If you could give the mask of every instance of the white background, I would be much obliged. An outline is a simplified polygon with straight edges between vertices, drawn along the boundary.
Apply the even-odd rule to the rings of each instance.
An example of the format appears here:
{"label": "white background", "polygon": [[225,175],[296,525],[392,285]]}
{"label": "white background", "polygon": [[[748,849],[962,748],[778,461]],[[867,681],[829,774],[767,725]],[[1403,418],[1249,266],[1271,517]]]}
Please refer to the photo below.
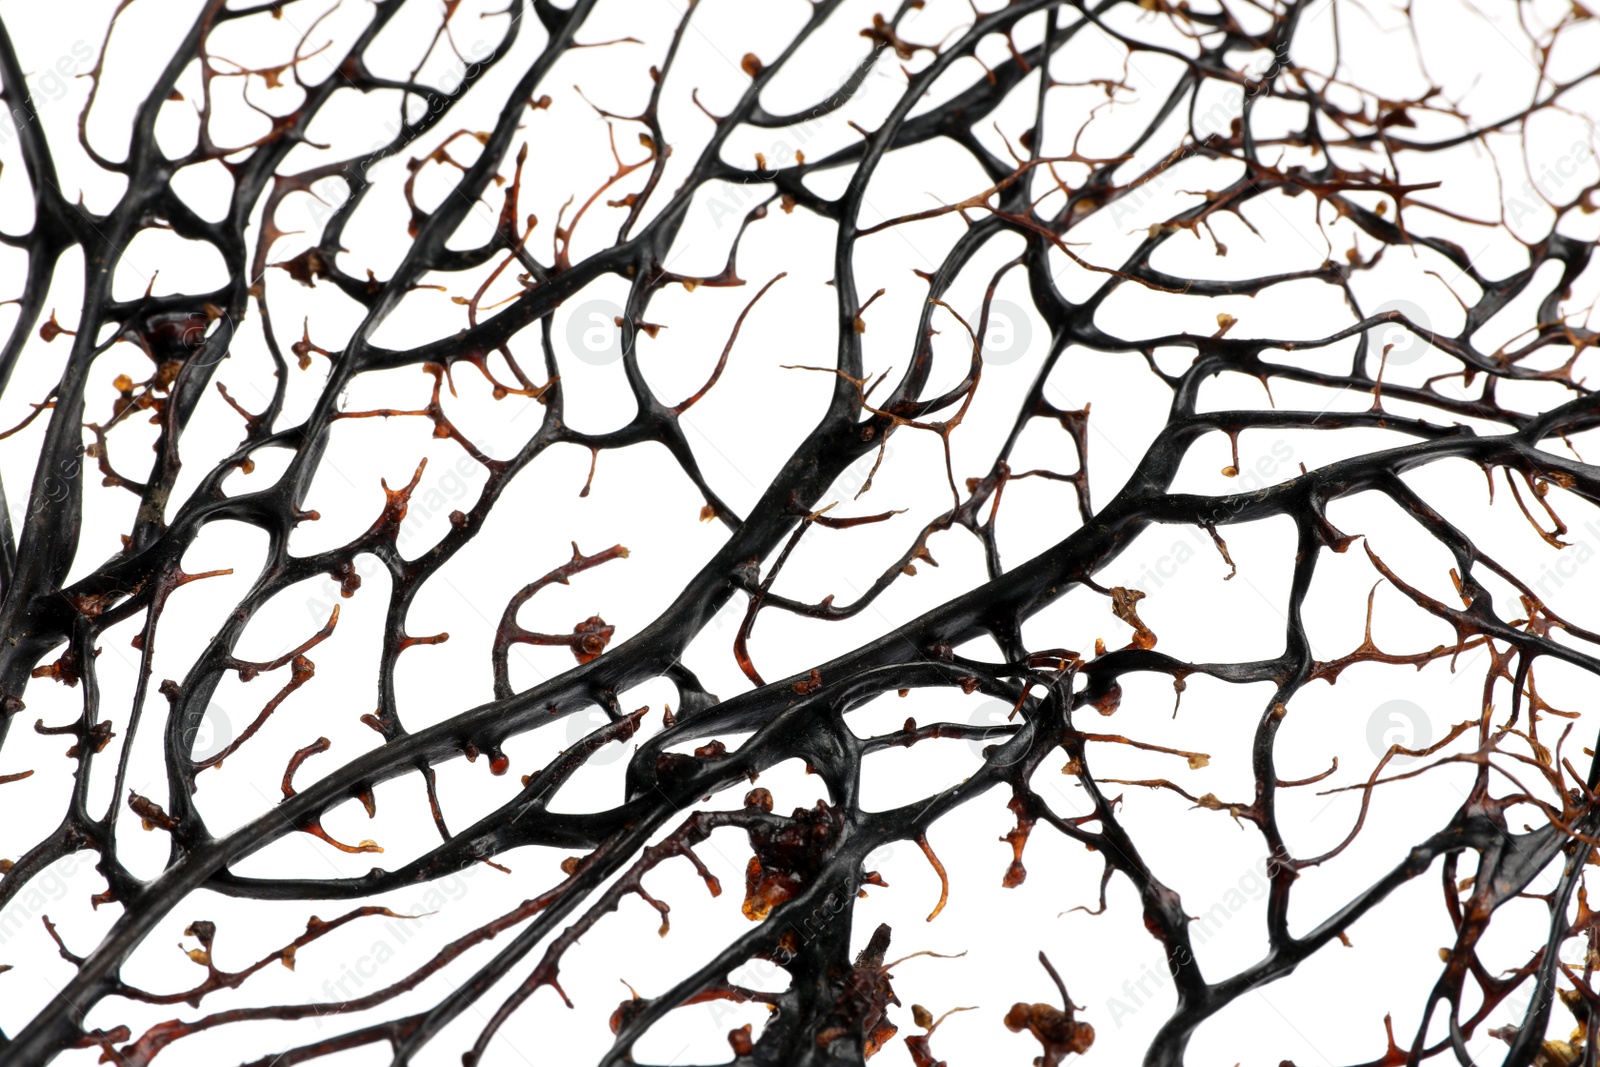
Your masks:
{"label": "white background", "polygon": [[[1084,1063],[1134,1063],[1176,999],[1130,883],[1113,878],[1107,913],[1093,917],[1101,861],[1044,828],[1028,843],[1026,883],[1002,890],[1011,817],[998,790],[939,821],[929,837],[950,873],[950,904],[929,924],[939,880],[910,842],[873,857],[886,882],[855,907],[854,941],[890,921],[893,956],[936,951],[893,968],[902,1036],[914,1032],[909,1005],[978,1008],[947,1021],[932,1046],[950,1064],[1030,1062],[1038,1044],[1000,1024],[1011,1003],[1057,998],[1035,955],[1046,950],[1099,1035]],[[520,474],[483,532],[421,594],[407,622],[412,635],[449,634],[400,658],[400,718],[415,730],[491,699],[488,643],[509,594],[582,550],[625,544],[631,555],[538,594],[521,621],[557,633],[597,613],[626,641],[657,615],[727,535],[664,449],[651,445],[602,454],[586,499],[587,451],[556,447]],[[670,404],[700,388],[754,287],[789,272],[751,314],[720,383],[684,419],[706,478],[737,511],[748,508],[823,410],[832,377],[782,365],[833,363],[832,224],[775,210],[747,233],[737,264],[746,288],[661,292],[646,317],[667,327],[639,347],[647,381]],[[1435,865],[1285,980],[1242,997],[1195,1033],[1190,1064],[1339,1064],[1379,1058],[1386,1012],[1406,1045],[1452,936]],[[726,889],[713,900],[686,862],[667,862],[645,884],[672,907],[672,933],[658,939],[656,913],[631,897],[562,960],[574,1010],[543,989],[500,1031],[488,1063],[582,1063],[610,1047],[606,1019],[628,989],[658,995],[747,925],[738,908],[748,847],[740,833],[720,830],[699,852]],[[331,580],[292,587],[255,618],[238,653],[266,659],[300,643],[341,607],[336,635],[309,654],[318,670],[234,760],[201,775],[198,801],[215,835],[272,805],[287,757],[320,734],[334,746],[298,772],[302,787],[378,741],[367,727],[388,580],[370,559],[360,592],[344,600]],[[1327,783],[1279,795],[1291,848],[1308,856],[1340,842],[1358,812],[1358,794],[1318,791],[1363,780],[1387,744],[1435,740],[1481,711],[1485,652],[1415,670],[1362,665],[1296,696],[1278,741],[1279,774],[1295,779],[1340,766]],[[1479,123],[1525,107],[1541,77],[1516,11],[1438,0],[1413,4],[1421,58],[1394,9],[1317,0],[1304,13],[1293,60],[1326,73],[1340,33],[1344,78],[1397,101],[1432,86]],[[1233,579],[1201,530],[1155,528],[1096,579],[1143,589],[1140,613],[1173,656],[1245,660],[1281,651],[1293,524],[1283,517],[1223,530],[1240,573]],[[613,169],[600,109],[636,115],[681,11],[677,0],[602,0],[579,41],[640,40],[569,52],[540,87],[553,103],[523,117],[530,152],[521,208],[541,220],[530,245],[543,262],[563,202],[586,199]],[[1445,180],[1431,201],[1506,228],[1407,214],[1416,231],[1456,239],[1490,279],[1527,263],[1514,234],[1537,239],[1554,217],[1526,180],[1560,203],[1597,178],[1587,119],[1600,103],[1586,86],[1528,127],[1434,156],[1403,156],[1405,181]],[[204,1008],[355,996],[401,978],[445,942],[557,882],[560,852],[524,848],[488,868],[375,901],[423,919],[356,922]],[[401,546],[414,557],[478,496],[483,472],[420,418],[339,421],[290,550],[321,551],[357,536],[427,456]],[[1266,949],[1260,833],[1167,792],[1127,786],[1120,815],[1157,875],[1218,926],[1197,951],[1212,981],[1256,962]],[[1094,753],[1102,777],[1170,778],[1195,794],[1250,799],[1249,740],[1269,690],[1191,678],[1175,716],[1170,678],[1134,675],[1109,730],[1210,756],[1208,768],[1116,748]],[[811,534],[776,586],[792,597],[854,599],[950,501],[937,437],[902,429],[867,494],[855,501],[870,459],[834,487],[840,515],[907,509],[890,523]],[[1414,487],[1578,622],[1600,591],[1600,511],[1552,487],[1573,547],[1558,551],[1535,536],[1500,481],[1491,507],[1480,470],[1454,460],[1407,475]],[[810,5],[701,0],[661,106],[674,155],[658,200],[676,188],[712,129],[689,96],[721,114],[748,85],[739,57],[775,58]],[[1,4],[69,195],[108,211],[122,180],[92,167],[75,142],[79,108],[111,3]],[[1217,239],[1180,233],[1155,258],[1173,274],[1224,278],[1300,269],[1376,245],[1309,198],[1271,194],[1213,222]],[[48,914],[76,952],[91,950],[118,912],[87,903],[103,885],[86,853],[41,876],[0,921],[0,1023],[14,1035],[70,975],[38,921]],[[1094,504],[1109,501],[1162,424],[1171,394],[1136,352],[1067,351],[1046,389],[1061,407],[1092,406],[1089,459]],[[932,539],[934,558],[852,621],[823,625],[767,611],[750,647],[766,678],[808,669],[980,583],[979,545],[960,531]],[[1449,819],[1472,777],[1460,764],[1377,790],[1364,832],[1336,862],[1306,872],[1293,893],[1291,929],[1308,930]],[[1319,337],[1354,321],[1332,287],[1299,282],[1227,300],[1120,290],[1096,321],[1127,338],[1214,330],[1219,313],[1238,318],[1233,336]],[[859,292],[887,291],[865,315],[868,372],[905,367],[931,271],[964,225],[949,214],[862,239],[854,257]],[[201,892],[168,917],[123,971],[130,982],[181,989],[201,974],[177,947],[189,921],[216,920],[218,964],[236,969],[347,904],[241,902]],[[0,856],[16,858],[56,824],[68,793],[67,742],[29,728],[75,719],[82,691],[37,681],[0,757],[0,775],[34,768],[33,778],[1,787]],[[434,134],[373,172],[382,179],[346,233],[345,269],[386,276],[405,249],[404,164],[458,129],[486,129],[508,88],[543,44],[537,21],[525,17],[521,40]],[[1000,326],[973,410],[951,440],[956,482],[986,473],[1049,346],[1015,271],[999,294],[1018,313]],[[178,592],[164,618],[153,678],[179,678],[254,576],[266,549],[259,531],[219,522],[183,558],[186,570],[235,569]],[[1334,459],[1404,441],[1386,431],[1257,432],[1242,435],[1239,479],[1223,478],[1229,442],[1214,433],[1192,447],[1174,490],[1222,493],[1276,483]],[[1117,155],[1153,113],[1182,67],[1147,52],[1133,57],[1113,107],[1095,84],[1052,90],[1044,152],[1096,155]],[[138,0],[118,24],[88,135],[105,155],[122,158],[132,112],[196,4]],[[250,68],[280,63],[311,29],[302,79],[321,81],[371,12],[366,4],[306,1],[216,33],[212,54]],[[225,1027],[178,1043],[163,1063],[240,1061],[432,1004],[498,947],[490,945],[369,1017]],[[906,85],[893,59],[881,62],[847,110],[801,129],[737,131],[724,154],[736,164],[822,157],[873,129]],[[890,154],[868,186],[862,224],[968,197],[989,183],[960,148],[941,141]],[[1394,248],[1352,283],[1366,310],[1404,299],[1414,320],[1454,334],[1477,287],[1440,256]],[[1191,158],[1130,203],[1074,229],[1075,252],[1102,266],[1120,263],[1151,225],[1234,177],[1231,167]],[[447,818],[460,828],[515,795],[518,779],[599,722],[597,714],[512,739],[505,778],[461,758],[438,768]],[[1431,596],[1450,598],[1447,553],[1371,494],[1334,503],[1329,517]],[[774,83],[763,103],[780,114],[823,96],[865,52],[872,3],[849,3]],[[1317,657],[1331,660],[1357,647],[1375,572],[1361,549],[1323,559],[1307,610]],[[325,821],[334,837],[381,842],[384,865],[400,864],[436,842],[418,777],[380,785],[376,819],[347,803]],[[974,746],[949,740],[869,757],[862,802],[876,810],[932,794],[978,766]],[[117,272],[116,295],[205,289],[221,282],[217,255],[153,230],[128,247]],[[1057,542],[1080,523],[1068,485],[1033,479],[1006,488],[999,535],[1008,567]],[[711,1003],[678,1010],[635,1048],[642,1063],[723,1062],[728,1029],[764,1018],[765,1008]],[[340,93],[284,170],[362,154],[390,137],[398,97]],[[480,374],[459,364],[446,410],[489,455],[509,457],[533,431],[543,409],[521,396],[495,401]],[[755,191],[716,183],[701,190],[667,264],[674,272],[716,274]],[[336,350],[361,318],[353,301],[267,273],[276,331]],[[1029,621],[1030,648],[1116,646],[1129,637],[1102,596],[1079,589]],[[619,362],[565,358],[562,369],[570,424],[603,432],[633,416]],[[373,339],[403,348],[461,329],[478,274],[412,294]],[[92,798],[106,805],[135,673],[137,619],[106,632],[97,668],[117,738],[101,757]],[[237,866],[242,875],[359,875],[372,861],[293,834]],[[213,394],[188,429],[175,507],[239,437],[239,417]],[[1387,652],[1417,652],[1454,639],[1448,628],[1380,585],[1372,637]],[[723,698],[749,687],[730,651],[744,602],[739,597],[693,642],[685,661]],[[91,481],[75,579],[114,552],[136,498]],[[34,339],[0,402],[0,426],[21,421],[59,376],[68,342]],[[1520,966],[1543,939],[1545,905],[1530,899],[1504,907],[1480,953],[1491,969]],[[982,698],[877,702],[850,718],[862,734],[938,719],[989,722]],[[413,4],[368,56],[373,69],[398,76],[416,65],[439,17],[435,4]],[[220,685],[197,752],[238,734],[283,679]],[[1600,710],[1578,671],[1539,661],[1539,694],[1579,714],[1567,752],[1593,743]],[[263,405],[271,369],[252,319],[217,376],[247,409]],[[1089,29],[1051,64],[1060,82],[1124,77],[1125,51]],[[579,810],[620,803],[624,752],[617,746],[573,779],[555,808]],[[361,377],[343,408],[421,407],[430,379],[411,369]],[[32,203],[14,135],[0,138],[0,227],[26,229]],[[43,420],[0,443],[14,523],[22,517]],[[87,419],[108,417],[117,375],[149,376],[141,353],[119,344],[95,365]],[[1026,429],[1011,467],[1073,469],[1069,438],[1041,419]],[[555,314],[557,346],[592,326],[625,285],[605,278]],[[1008,236],[975,258],[948,299],[965,316],[1021,240]],[[434,1041],[421,1061],[454,1064],[519,972]],[[902,23],[906,39],[936,43],[971,23],[965,3],[937,0]],[[1274,382],[1271,399],[1286,409],[1363,411],[1372,396]],[[1473,340],[1490,353],[1529,327],[1555,268]],[[1031,123],[1036,74],[977,132],[997,152]],[[1398,333],[1388,380],[1419,382],[1456,365]],[[1261,382],[1227,374],[1202,386],[1202,410],[1268,406]],[[817,801],[821,787],[793,761],[761,775],[781,811]],[[191,69],[159,129],[169,152],[192,144],[198,77]],[[178,190],[207,218],[221,213],[227,181],[214,163],[178,178]],[[508,21],[465,4],[451,22],[457,49],[479,55]],[[968,351],[959,324],[943,316],[932,394],[960,379]],[[518,690],[571,666],[568,650],[520,647],[511,660]],[[217,83],[230,144],[262,134],[233,77]],[[130,784],[160,800],[159,729],[137,736]],[[108,999],[88,1023],[142,1030],[176,1013]],[[304,417],[326,378],[326,360],[292,372],[285,425]],[[623,213],[597,206],[577,229],[574,259],[607,246]],[[49,300],[70,329],[81,297],[81,255],[70,252]],[[1563,36],[1551,77],[1584,70],[1597,42],[1587,23]],[[1087,811],[1074,781],[1048,762],[1034,784],[1061,813]],[[129,829],[124,859],[144,877],[161,870],[166,838]],[[132,426],[113,437],[113,460],[138,477],[154,428]],[[277,214],[281,230],[317,232],[327,209],[296,195]],[[625,709],[651,705],[650,732],[677,695],[664,680],[620,696]],[[1113,18],[1124,31],[1180,46],[1165,22],[1129,6]],[[1506,406],[1537,411],[1567,396],[1554,385],[1501,389]],[[1058,255],[1057,286],[1080,301],[1104,281]],[[457,171],[429,164],[416,186],[424,208],[449,195]],[[485,240],[501,206],[492,190],[451,246]],[[269,485],[287,457],[266,452],[229,489]],[[279,114],[300,98],[253,77],[248,99]],[[1581,324],[1597,290],[1592,269],[1562,305]],[[1285,358],[1346,367],[1354,340]],[[24,261],[0,251],[0,297],[20,290]],[[965,60],[921,109],[983,75]],[[637,123],[615,122],[622,160],[641,159]],[[447,86],[459,62],[441,47],[422,73]],[[539,374],[536,329],[511,345],[523,368]],[[1420,113],[1415,139],[1454,134],[1460,124]],[[1170,121],[1131,167],[1182,144]],[[1298,110],[1260,106],[1258,131],[1300,121]],[[1563,3],[1519,8],[1535,29],[1566,15]],[[1239,101],[1211,88],[1197,112],[1233,116]],[[1489,580],[1503,618],[1521,617],[1509,586]],[[1503,1047],[1483,1027],[1469,1046],[1486,1063]],[[387,1063],[377,1045],[333,1058],[339,1063]],[[286,260],[311,238],[288,236],[269,258]],[[1271,56],[1237,53],[1238,69],[1266,70]],[[1021,24],[1019,47],[1041,38],[1038,15]],[[1186,366],[1187,351],[1158,351],[1163,370]],[[1574,217],[1566,231],[1593,240],[1594,218]],[[760,985],[780,977],[755,967],[734,977]],[[991,65],[1007,54],[994,38],[979,53]],[[898,1038],[877,1062],[908,1062]],[[815,180],[835,196],[849,171]]]}

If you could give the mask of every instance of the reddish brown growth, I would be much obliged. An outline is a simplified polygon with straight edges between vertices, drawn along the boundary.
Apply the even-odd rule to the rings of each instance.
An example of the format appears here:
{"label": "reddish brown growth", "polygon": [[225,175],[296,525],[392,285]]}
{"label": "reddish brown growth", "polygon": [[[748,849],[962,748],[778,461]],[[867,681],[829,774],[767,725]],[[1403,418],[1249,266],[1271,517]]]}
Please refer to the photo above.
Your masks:
{"label": "reddish brown growth", "polygon": [[588,663],[599,656],[605,649],[616,629],[597,616],[591,617],[575,625],[573,631],[576,640],[572,644],[572,650],[575,657],[580,664]]}
{"label": "reddish brown growth", "polygon": [[1016,816],[1016,825],[1000,839],[1011,845],[1013,857],[1004,874],[1001,885],[1006,888],[1014,888],[1022,884],[1026,878],[1027,872],[1022,860],[1023,852],[1036,820],[1029,814],[1022,797],[1014,797],[1008,806]]}
{"label": "reddish brown growth", "polygon": [[826,1024],[819,1030],[816,1041],[819,1046],[827,1047],[842,1039],[853,1038],[860,1040],[863,1056],[871,1058],[899,1029],[887,1019],[887,1010],[890,1004],[899,1006],[900,1002],[893,990],[885,958],[891,935],[889,924],[880,924],[843,978],[844,989],[835,1002]]}
{"label": "reddish brown growth", "polygon": [[129,808],[140,817],[142,828],[147,831],[158,829],[170,831],[177,829],[179,824],[157,803],[130,790],[128,800]]}
{"label": "reddish brown growth", "polygon": [[948,1067],[945,1061],[936,1059],[930,1047],[932,1036],[950,1015],[960,1012],[975,1010],[971,1007],[952,1008],[935,1020],[930,1012],[922,1004],[912,1004],[913,1021],[926,1031],[921,1035],[908,1035],[905,1039],[907,1049],[913,1059],[913,1067]]}
{"label": "reddish brown growth", "polygon": [[1042,951],[1038,956],[1060,992],[1064,1008],[1044,1003],[1015,1003],[1006,1014],[1004,1021],[1008,1029],[1019,1033],[1027,1030],[1043,1045],[1043,1054],[1033,1060],[1035,1067],[1057,1067],[1068,1054],[1087,1052],[1096,1038],[1092,1025],[1075,1020],[1075,1012],[1082,1010],[1073,1004],[1060,977]]}
{"label": "reddish brown growth", "polygon": [[[813,808],[796,808],[789,818],[776,817],[753,824],[748,828],[753,854],[746,867],[746,894],[740,909],[752,921],[764,920],[771,909],[793,898],[811,878],[824,860],[842,822],[837,812],[823,800]],[[770,811],[771,795],[764,789],[756,789],[747,798],[747,803]]]}

